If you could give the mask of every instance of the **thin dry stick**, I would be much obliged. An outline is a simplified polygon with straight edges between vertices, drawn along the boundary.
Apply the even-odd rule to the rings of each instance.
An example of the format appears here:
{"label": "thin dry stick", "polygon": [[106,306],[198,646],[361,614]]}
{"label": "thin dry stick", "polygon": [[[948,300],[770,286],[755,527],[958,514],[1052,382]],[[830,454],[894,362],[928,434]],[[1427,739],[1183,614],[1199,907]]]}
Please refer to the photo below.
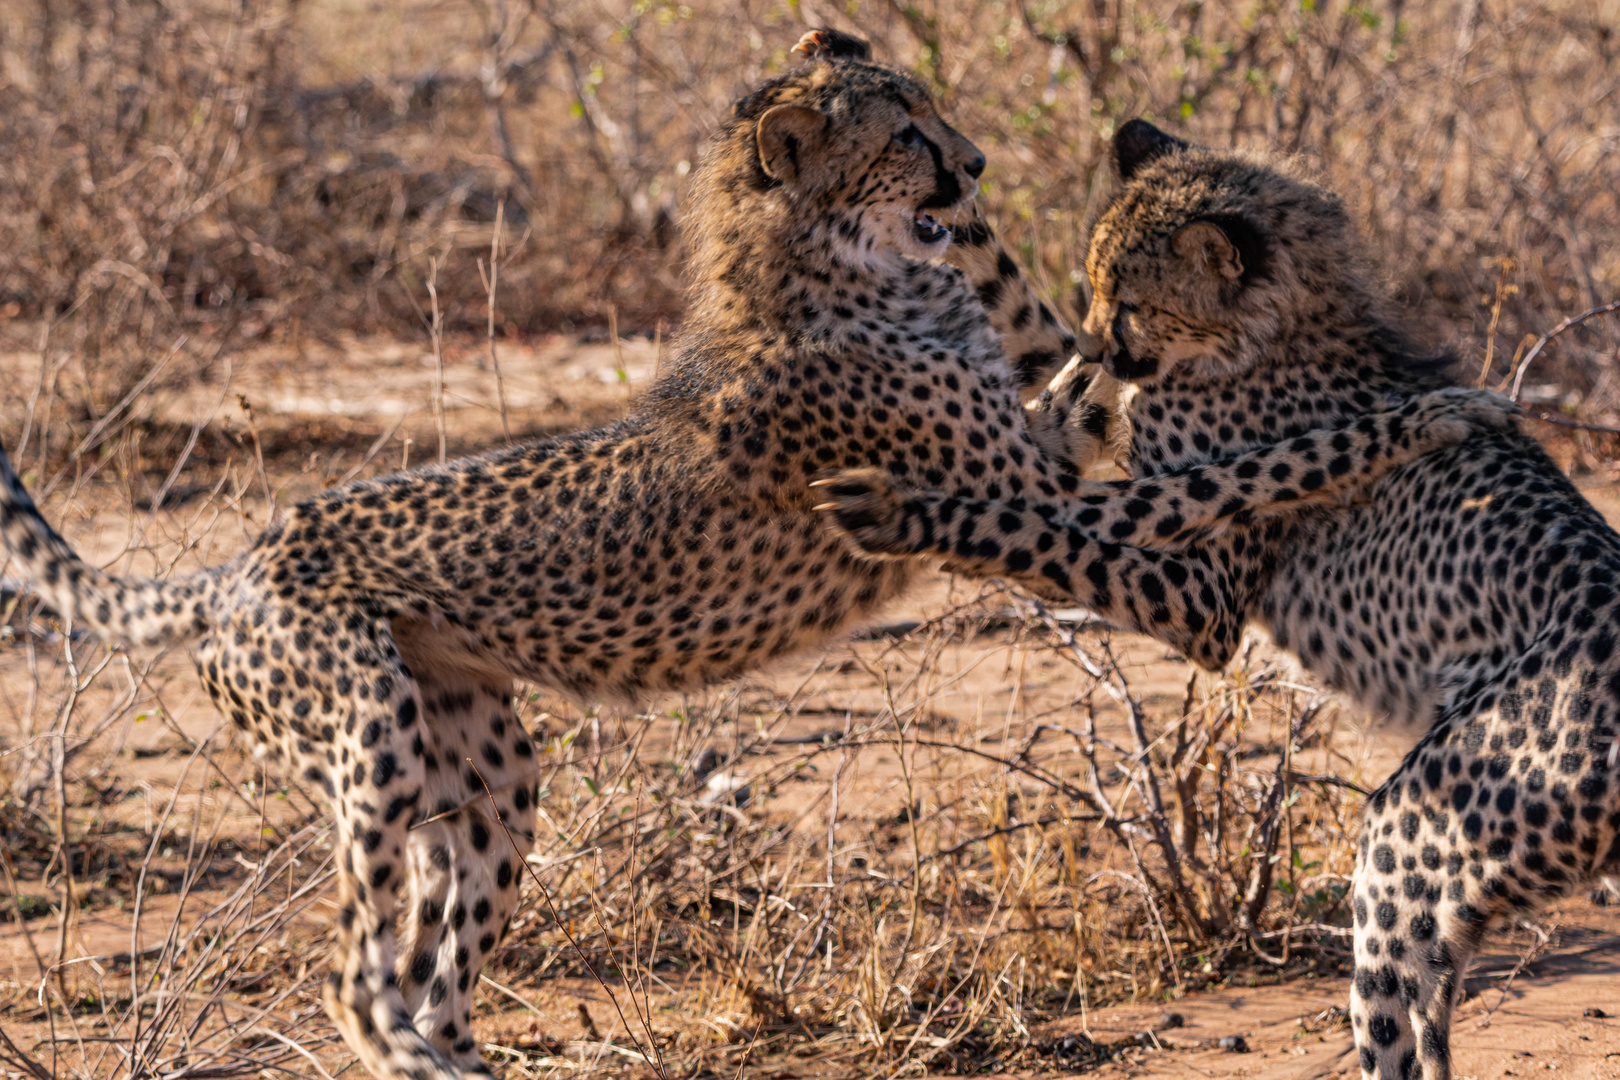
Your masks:
{"label": "thin dry stick", "polygon": [[[1071,813],[1049,816],[1034,820],[1014,822],[971,837],[949,848],[941,849],[924,856],[916,862],[926,863],[958,854],[976,844],[982,843],[994,838],[1004,836],[1030,828],[1041,828],[1074,822],[1102,822],[1104,815],[1093,813]],[[915,869],[907,870],[907,876],[916,873]]]}
{"label": "thin dry stick", "polygon": [[1,1026],[0,1028],[0,1042],[3,1042],[5,1049],[0,1052],[0,1060],[4,1060],[39,1080],[53,1080],[53,1073],[17,1046]]}
{"label": "thin dry stick", "polygon": [[445,464],[447,443],[445,408],[445,374],[442,344],[442,316],[438,302],[436,283],[438,268],[437,256],[430,256],[430,273],[427,285],[430,301],[431,318],[430,331],[435,362],[434,408],[438,440],[438,463]]}
{"label": "thin dry stick", "polygon": [[[586,956],[578,942],[567,928],[537,872],[522,855],[493,798],[493,794],[473,760],[467,757],[466,761],[483,786],[495,816],[519,861],[534,881],[556,925],[570,944],[589,973],[609,997],[628,1036],[635,1044],[637,1050],[649,1064],[653,1065],[661,1080],[671,1080],[649,1023],[646,1033],[652,1046],[651,1054],[645,1049],[626,1019],[617,997]],[[615,958],[615,966],[623,970]],[[607,947],[611,957],[611,943]]]}
{"label": "thin dry stick", "polygon": [[913,852],[911,907],[907,930],[884,994],[885,1006],[889,990],[899,978],[903,970],[907,955],[914,941],[921,918],[921,906],[920,839],[917,819],[920,808],[915,795],[911,773],[905,758],[906,743],[905,726],[899,714],[885,669],[882,688],[889,713],[894,725],[895,751],[905,788],[907,801],[907,816]]}
{"label": "thin dry stick", "polygon": [[1582,324],[1592,318],[1620,310],[1620,299],[1592,308],[1578,315],[1567,318],[1550,330],[1541,335],[1530,348],[1519,363],[1511,382],[1511,389],[1508,395],[1514,401],[1518,400],[1524,376],[1531,364],[1548,342],[1569,330]]}
{"label": "thin dry stick", "polygon": [[[638,1020],[649,1033],[649,1040],[656,1047],[656,1038],[652,1035],[650,993],[647,991],[639,954],[639,930],[635,898],[636,876],[634,869],[639,847],[640,828],[633,824],[630,831],[630,853],[629,864],[631,871],[628,884],[630,894],[628,906],[632,955],[631,970],[634,976],[626,974],[621,967],[620,974],[625,977],[633,1010],[638,1015]],[[620,775],[628,771],[629,765],[635,761],[641,738],[639,735],[626,752],[626,767]],[[641,810],[641,786],[637,784],[636,820],[639,821]],[[612,941],[603,924],[604,940]]]}
{"label": "thin dry stick", "polygon": [[17,923],[35,960],[38,971],[43,981],[50,968],[39,951],[32,934],[24,908],[19,879],[11,859],[9,849],[4,845],[0,845],[0,867],[5,870],[17,915]]}
{"label": "thin dry stick", "polygon": [[337,481],[335,486],[342,487],[357,476],[377,455],[398,431],[409,413],[400,415],[389,428],[382,433],[372,444],[359,462],[344,473]]}
{"label": "thin dry stick", "polygon": [[[70,463],[98,445],[104,432],[156,379],[180,352],[188,340],[187,335],[181,335],[166,356],[153,366],[115,406],[101,417],[70,454],[68,459]],[[46,490],[54,486],[54,477],[52,482],[46,485]]]}
{"label": "thin dry stick", "polygon": [[1518,287],[1507,282],[1507,276],[1517,267],[1511,256],[1503,256],[1498,259],[1499,275],[1496,285],[1490,321],[1487,333],[1485,356],[1476,385],[1477,388],[1483,388],[1487,382],[1493,361],[1495,336],[1500,319],[1501,310],[1505,299],[1517,293]]}
{"label": "thin dry stick", "polygon": [[1600,424],[1574,421],[1543,412],[1532,414],[1527,414],[1530,418],[1553,425],[1572,429],[1611,434],[1620,434],[1620,427]]}
{"label": "thin dry stick", "polygon": [[307,1060],[323,1080],[335,1080],[332,1076],[310,1052],[300,1044],[280,1033],[268,1028],[256,1028],[254,1034],[267,1036],[284,1044]]}
{"label": "thin dry stick", "polygon": [[[634,893],[639,875],[635,870],[640,848],[643,785],[638,783],[636,789],[636,808],[634,822],[631,827],[629,864],[632,872],[628,884],[630,892],[630,910],[632,946],[632,970],[636,976],[631,988],[632,1001],[646,1026],[651,1030],[650,1019],[651,1012],[650,993],[644,973],[651,963],[650,957],[645,968],[639,953],[640,931]],[[659,926],[655,919],[651,949],[656,954]],[[639,750],[639,737],[636,745],[628,753],[633,757]],[[636,994],[639,988],[641,998],[637,1003]]]}
{"label": "thin dry stick", "polygon": [[497,353],[495,329],[495,319],[499,269],[499,261],[504,221],[504,198],[497,204],[497,216],[491,240],[489,269],[486,275],[482,262],[478,263],[481,278],[485,286],[487,298],[487,339],[490,362],[495,376],[499,409],[504,438],[508,445],[512,442],[503,379]]}
{"label": "thin dry stick", "polygon": [[619,334],[618,317],[616,305],[610,305],[609,314],[609,329],[615,355],[615,370],[618,381],[628,390],[629,378],[627,369],[624,361],[622,341]]}
{"label": "thin dry stick", "polygon": [[255,453],[255,468],[259,479],[264,489],[268,507],[268,518],[274,520],[276,513],[276,498],[268,477],[263,454],[261,441],[257,429],[252,407],[245,394],[238,394],[237,399],[240,407],[246,418]]}
{"label": "thin dry stick", "polygon": [[[1545,930],[1524,920],[1520,920],[1521,927],[1530,930],[1535,938],[1521,955],[1501,986],[1498,1000],[1487,1011],[1484,1017],[1475,1024],[1475,1029],[1484,1029],[1490,1025],[1496,1013],[1504,1003],[1514,981],[1523,970],[1540,955],[1549,944],[1551,939],[1551,931]],[[1556,922],[1553,929],[1557,929]]]}
{"label": "thin dry stick", "polygon": [[211,424],[228,396],[233,375],[233,366],[228,355],[225,359],[225,370],[220,397],[207,416],[194,424],[186,443],[156,495],[152,497],[149,514],[137,533],[142,544],[164,501],[172,489],[195,447],[203,430]]}
{"label": "thin dry stick", "polygon": [[[63,660],[67,676],[68,694],[61,708],[61,719],[55,733],[52,765],[55,776],[57,803],[56,825],[59,854],[62,862],[62,881],[64,889],[64,899],[54,960],[58,990],[65,1002],[69,999],[62,966],[67,959],[67,949],[77,913],[77,900],[72,857],[68,835],[66,771],[68,757],[66,745],[69,734],[68,727],[81,695],[95,678],[81,682],[78,662],[73,650],[72,624],[69,620],[62,638]],[[105,668],[107,661],[103,661],[101,668]]]}
{"label": "thin dry stick", "polygon": [[[37,350],[40,356],[40,370],[36,385],[29,397],[22,434],[17,445],[15,456],[19,473],[23,470],[23,457],[34,429],[35,414],[39,398],[55,375],[49,362],[48,347],[51,332],[57,324],[71,317],[90,295],[87,291],[81,293],[68,310],[54,319],[46,319],[41,329]],[[42,473],[48,447],[42,444],[40,461]],[[57,366],[58,370],[68,362],[70,355],[65,353]],[[42,443],[46,432],[42,431]]]}

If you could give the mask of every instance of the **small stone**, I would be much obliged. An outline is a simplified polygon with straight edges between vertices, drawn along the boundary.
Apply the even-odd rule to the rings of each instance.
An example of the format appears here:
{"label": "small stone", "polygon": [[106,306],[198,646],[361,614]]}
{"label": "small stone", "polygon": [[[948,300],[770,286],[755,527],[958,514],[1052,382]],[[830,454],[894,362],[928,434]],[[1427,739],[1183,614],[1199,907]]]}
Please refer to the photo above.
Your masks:
{"label": "small stone", "polygon": [[1180,1028],[1184,1026],[1186,1022],[1185,1018],[1182,1014],[1175,1012],[1166,1012],[1160,1018],[1157,1025],[1157,1030],[1166,1030]]}
{"label": "small stone", "polygon": [[1240,1035],[1230,1035],[1219,1039],[1218,1044],[1219,1048],[1233,1053],[1249,1053],[1250,1049],[1244,1037]]}

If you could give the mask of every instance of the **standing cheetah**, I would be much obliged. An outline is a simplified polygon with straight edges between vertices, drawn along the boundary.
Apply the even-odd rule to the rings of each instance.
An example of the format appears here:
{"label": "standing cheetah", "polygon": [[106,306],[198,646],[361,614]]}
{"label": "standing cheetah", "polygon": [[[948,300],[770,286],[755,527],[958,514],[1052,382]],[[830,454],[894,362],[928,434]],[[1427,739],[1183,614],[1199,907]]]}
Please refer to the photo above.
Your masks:
{"label": "standing cheetah", "polygon": [[[1467,965],[1492,922],[1526,914],[1620,864],[1620,783],[1615,782],[1620,699],[1620,539],[1530,437],[1503,429],[1436,452],[1387,474],[1364,507],[1242,526],[1166,557],[1160,590],[1190,579],[1201,566],[1221,565],[1220,619],[1182,634],[1189,655],[1214,668],[1227,660],[1243,622],[1257,623],[1323,681],[1374,710],[1424,722],[1428,732],[1369,801],[1352,888],[1356,963],[1351,1012],[1361,1069],[1367,1078],[1440,1080],[1450,1075],[1449,1029]],[[1244,452],[1322,425],[1351,423],[1385,393],[1410,394],[1438,384],[1444,365],[1416,351],[1370,283],[1361,246],[1339,200],[1279,165],[1190,147],[1137,120],[1121,129],[1114,147],[1123,186],[1096,225],[1087,265],[1095,296],[1085,326],[1104,340],[1103,367],[1118,388],[1134,471],[1151,476]],[[863,474],[852,477],[835,509],[847,531],[873,553],[948,551],[960,569],[1014,576],[1042,590],[1064,592],[1110,571],[1083,500],[1033,506],[898,490]]]}
{"label": "standing cheetah", "polygon": [[[687,324],[669,370],[623,422],[325,492],[295,506],[237,559],[192,576],[163,582],[114,578],[81,561],[41,517],[0,452],[0,534],[19,568],[63,618],[118,643],[194,640],[202,682],[245,737],[327,791],[337,826],[340,913],[327,1008],[348,1044],[376,1077],[451,1078],[484,1071],[469,1027],[472,984],[512,913],[521,861],[499,826],[526,848],[535,827],[535,749],[511,709],[516,679],[587,699],[623,699],[714,684],[859,625],[907,586],[909,564],[861,557],[814,512],[810,481],[827,469],[861,467],[972,499],[1091,498],[1113,536],[1128,540],[1339,494],[1424,451],[1500,422],[1500,412],[1473,400],[1429,399],[1342,434],[1320,433],[1287,450],[1262,449],[1244,464],[1135,484],[1088,484],[1055,452],[1063,409],[1047,397],[1025,413],[1016,374],[980,299],[988,286],[938,262],[952,236],[933,214],[965,213],[984,157],[939,117],[927,92],[904,73],[855,57],[826,56],[745,96],[713,139],[687,214],[693,284]],[[1269,478],[1282,457],[1315,453],[1345,438],[1348,468],[1309,494]],[[1159,564],[1159,553],[1121,549],[1115,570],[1127,578]],[[1186,494],[1214,484],[1222,498],[1197,502]]]}

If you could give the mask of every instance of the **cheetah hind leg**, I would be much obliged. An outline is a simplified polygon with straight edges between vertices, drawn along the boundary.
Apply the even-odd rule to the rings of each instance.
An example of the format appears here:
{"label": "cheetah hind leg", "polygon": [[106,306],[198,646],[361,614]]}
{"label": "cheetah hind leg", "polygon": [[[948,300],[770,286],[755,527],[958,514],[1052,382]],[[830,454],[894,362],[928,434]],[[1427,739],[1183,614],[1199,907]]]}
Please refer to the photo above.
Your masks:
{"label": "cheetah hind leg", "polygon": [[[352,720],[339,729],[329,748],[331,756],[303,770],[306,777],[320,780],[332,797],[339,905],[332,970],[323,994],[328,1015],[369,1074],[382,1080],[458,1080],[469,1073],[419,1033],[397,983],[395,922],[399,889],[405,881],[411,822],[416,821],[426,781],[425,753],[418,686],[390,647],[367,669],[363,690],[340,704]],[[365,650],[369,644],[337,638],[325,642],[337,656]],[[373,640],[384,641],[387,630],[379,630]]]}
{"label": "cheetah hind leg", "polygon": [[1480,878],[1459,872],[1469,852],[1455,845],[1456,833],[1434,828],[1437,817],[1431,808],[1401,798],[1401,791],[1423,790],[1417,781],[1419,756],[1416,751],[1370,800],[1351,886],[1355,973],[1351,986],[1350,1017],[1361,1075],[1367,1080],[1451,1080],[1450,1032],[1453,1015],[1462,995],[1464,977],[1486,927],[1513,907],[1495,876],[1504,866],[1476,863]]}
{"label": "cheetah hind leg", "polygon": [[534,842],[537,763],[533,743],[514,713],[511,686],[499,687],[455,672],[436,669],[406,649],[422,691],[425,782],[421,821],[411,828],[407,851],[407,895],[401,916],[398,980],[416,1029],[456,1064],[471,1071],[483,1068],[470,1027],[471,1005],[480,971],[505,936],[515,905],[524,861]]}

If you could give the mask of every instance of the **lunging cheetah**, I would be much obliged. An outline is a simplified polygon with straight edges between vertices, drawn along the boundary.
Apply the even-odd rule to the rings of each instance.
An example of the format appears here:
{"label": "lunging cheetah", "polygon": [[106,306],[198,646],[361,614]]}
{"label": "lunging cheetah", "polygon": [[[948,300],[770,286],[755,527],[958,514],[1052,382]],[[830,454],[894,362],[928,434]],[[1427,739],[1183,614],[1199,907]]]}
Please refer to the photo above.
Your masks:
{"label": "lunging cheetah", "polygon": [[[81,561],[40,516],[0,453],[0,533],[20,569],[61,616],[116,642],[194,641],[203,684],[246,737],[328,792],[338,828],[341,914],[327,1008],[349,1045],[376,1077],[451,1078],[483,1070],[468,1024],[472,985],[512,912],[521,860],[486,810],[486,782],[509,829],[526,846],[534,826],[535,749],[510,705],[516,679],[589,699],[623,699],[719,682],[858,625],[906,587],[910,565],[862,557],[814,512],[810,482],[826,469],[858,467],[969,499],[1089,499],[1116,540],[1195,529],[1224,517],[1331,498],[1420,453],[1501,421],[1490,403],[1442,396],[1387,410],[1377,421],[1256,453],[1247,462],[1134,484],[1086,484],[1060,456],[1062,403],[1019,404],[1020,381],[981,302],[991,284],[935,262],[952,240],[939,217],[967,211],[984,157],[939,117],[927,91],[903,73],[858,57],[824,55],[746,96],[714,137],[686,215],[693,285],[687,323],[669,369],[626,421],[334,490],[299,503],[237,559],[193,576],[164,582],[113,578]],[[1288,460],[1334,454],[1343,439],[1345,467],[1315,487],[1275,478]],[[1162,555],[1118,548],[1110,569],[1122,582],[1157,571]],[[1064,343],[1061,326],[1026,322],[1009,330]],[[1025,288],[989,259],[1002,290]]]}
{"label": "lunging cheetah", "polygon": [[[1620,785],[1616,781],[1616,726],[1620,721],[1620,539],[1530,437],[1503,429],[1433,453],[1386,475],[1365,506],[1229,529],[1222,537],[1165,556],[1161,587],[1167,592],[1210,565],[1226,566],[1215,600],[1221,615],[1184,633],[1189,654],[1212,668],[1225,662],[1245,621],[1259,625],[1325,682],[1372,708],[1428,724],[1423,739],[1369,802],[1353,885],[1356,966],[1351,1013],[1363,1074],[1388,1080],[1450,1076],[1449,1028],[1467,965],[1492,921],[1523,914],[1620,864]],[[1364,271],[1364,251],[1338,198],[1275,164],[1191,147],[1137,120],[1121,128],[1114,147],[1123,185],[1095,227],[1087,267],[1095,294],[1085,327],[1103,340],[1103,369],[1117,384],[1133,470],[1148,477],[1265,446],[1320,425],[1352,423],[1386,393],[1411,394],[1440,384],[1444,364],[1415,350]],[[1039,589],[1088,596],[1088,580],[1109,578],[1083,500],[1036,506],[897,489],[862,473],[841,488],[839,518],[864,549],[878,553],[949,552],[959,569],[1015,576]]]}

